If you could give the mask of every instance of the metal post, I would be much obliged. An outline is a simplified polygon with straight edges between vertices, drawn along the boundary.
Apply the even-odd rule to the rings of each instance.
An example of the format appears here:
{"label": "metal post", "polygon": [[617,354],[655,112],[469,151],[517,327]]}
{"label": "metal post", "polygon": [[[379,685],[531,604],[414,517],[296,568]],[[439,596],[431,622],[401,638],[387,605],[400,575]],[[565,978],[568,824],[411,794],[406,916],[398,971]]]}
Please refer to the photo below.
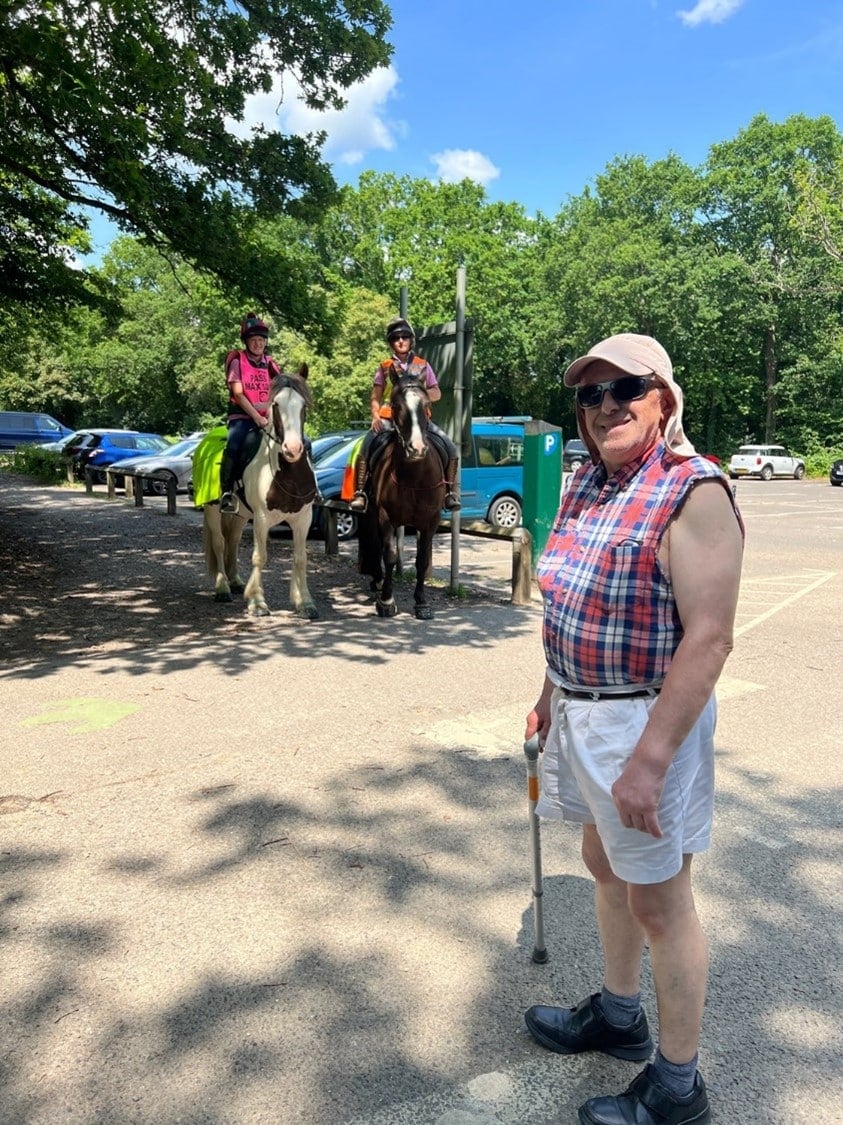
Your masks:
{"label": "metal post", "polygon": [[[457,270],[455,350],[454,415],[456,431],[454,438],[458,453],[458,463],[457,480],[461,482],[461,469],[463,422],[463,400],[465,349],[465,308],[466,274],[465,266],[460,265]],[[456,511],[451,513],[451,555],[450,588],[453,594],[459,587],[460,559],[459,538],[460,534],[460,512]]]}
{"label": "metal post", "polygon": [[548,956],[545,944],[543,921],[543,885],[539,819],[536,813],[536,806],[539,796],[538,759],[540,750],[538,735],[535,735],[524,743],[528,782],[528,798],[532,867],[532,888],[534,915],[534,948],[531,960],[540,964],[547,962]]}

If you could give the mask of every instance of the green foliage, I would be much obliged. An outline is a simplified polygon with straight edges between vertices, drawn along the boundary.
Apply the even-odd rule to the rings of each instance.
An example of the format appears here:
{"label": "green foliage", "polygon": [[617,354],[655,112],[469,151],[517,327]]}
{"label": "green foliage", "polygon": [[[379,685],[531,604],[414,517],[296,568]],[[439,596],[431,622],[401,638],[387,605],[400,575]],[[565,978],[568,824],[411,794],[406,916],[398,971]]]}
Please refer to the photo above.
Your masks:
{"label": "green foliage", "polygon": [[293,244],[286,253],[266,244],[265,221],[284,215],[301,222],[314,222],[334,196],[335,182],[320,156],[321,136],[284,135],[257,125],[247,137],[238,132],[249,96],[271,92],[274,78],[295,81],[310,108],[340,107],[343,90],[389,60],[390,49],[384,40],[392,19],[383,0],[291,4],[278,0],[242,7],[219,0],[164,5],[156,0],[108,0],[84,6],[70,0],[53,0],[47,5],[4,5],[0,16],[3,50],[0,145],[0,295],[30,307],[56,307],[104,296],[90,285],[94,275],[73,269],[72,255],[86,247],[86,207],[105,212],[121,227],[219,277],[225,285],[305,331],[323,318]]}
{"label": "green foliage", "polygon": [[[408,284],[410,319],[419,326],[454,319],[457,265],[467,266],[467,314],[474,326],[474,411],[478,414],[531,414],[575,432],[572,397],[560,380],[567,363],[609,333],[627,330],[653,334],[667,347],[686,397],[686,430],[699,449],[727,457],[741,441],[775,439],[811,458],[843,444],[843,252],[843,138],[829,118],[795,117],[777,125],[759,116],[733,140],[714,146],[704,167],[694,170],[674,155],[653,163],[637,155],[616,159],[554,217],[528,217],[517,204],[491,203],[481,187],[364,173],[356,188],[345,188],[320,220],[306,221],[298,214],[251,214],[247,234],[257,263],[269,256],[284,287],[283,300],[247,301],[242,284],[223,285],[174,252],[164,257],[144,239],[119,237],[92,280],[111,305],[22,318],[13,305],[0,306],[0,408],[44,409],[69,425],[122,425],[175,434],[206,427],[225,416],[223,358],[238,342],[238,324],[249,307],[271,321],[271,351],[287,370],[307,361],[316,405],[307,425],[313,435],[368,419],[372,375],[386,353],[383,326],[398,310],[400,286]],[[212,223],[206,230],[214,254],[217,247]]]}
{"label": "green foliage", "polygon": [[55,452],[24,445],[19,447],[5,462],[4,467],[9,471],[33,478],[44,483],[53,484],[67,483],[67,471],[65,459]]}

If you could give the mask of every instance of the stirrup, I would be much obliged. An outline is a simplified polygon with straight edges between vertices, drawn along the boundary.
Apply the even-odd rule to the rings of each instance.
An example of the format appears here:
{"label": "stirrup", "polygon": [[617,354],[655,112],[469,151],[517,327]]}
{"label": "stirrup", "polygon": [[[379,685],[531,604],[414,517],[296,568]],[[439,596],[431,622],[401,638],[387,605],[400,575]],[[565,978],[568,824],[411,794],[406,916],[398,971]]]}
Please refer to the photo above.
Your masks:
{"label": "stirrup", "polygon": [[368,503],[367,493],[360,491],[354,493],[353,497],[349,503],[349,508],[353,511],[364,513],[367,511]]}
{"label": "stirrup", "polygon": [[227,514],[237,514],[239,510],[239,502],[235,494],[231,492],[226,492],[221,495],[219,506],[222,513]]}
{"label": "stirrup", "polygon": [[457,511],[461,509],[461,501],[458,494],[449,491],[446,494],[443,505],[446,510],[451,511]]}

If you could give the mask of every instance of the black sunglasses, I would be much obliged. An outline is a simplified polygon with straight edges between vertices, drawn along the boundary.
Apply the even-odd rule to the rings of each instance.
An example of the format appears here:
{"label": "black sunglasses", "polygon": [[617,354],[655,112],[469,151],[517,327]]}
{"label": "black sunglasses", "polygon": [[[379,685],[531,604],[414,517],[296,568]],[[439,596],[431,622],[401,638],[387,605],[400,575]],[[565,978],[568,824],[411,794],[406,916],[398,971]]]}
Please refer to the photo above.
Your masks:
{"label": "black sunglasses", "polygon": [[620,405],[643,398],[657,381],[653,378],[638,376],[623,376],[615,379],[589,385],[578,386],[576,390],[576,399],[577,405],[585,409],[592,409],[600,406],[606,391],[610,391],[614,401]]}
{"label": "black sunglasses", "polygon": [[399,339],[413,339],[412,334],[407,332],[400,332],[392,334],[389,338],[390,342]]}

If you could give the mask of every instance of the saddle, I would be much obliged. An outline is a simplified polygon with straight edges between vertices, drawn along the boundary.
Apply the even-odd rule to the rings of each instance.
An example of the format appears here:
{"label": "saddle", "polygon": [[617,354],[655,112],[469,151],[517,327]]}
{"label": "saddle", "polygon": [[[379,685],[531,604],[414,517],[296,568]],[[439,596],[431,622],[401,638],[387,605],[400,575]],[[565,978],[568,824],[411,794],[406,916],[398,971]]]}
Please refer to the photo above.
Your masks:
{"label": "saddle", "polygon": [[[385,429],[375,434],[370,447],[368,459],[371,472],[376,467],[388,445],[396,438],[394,429]],[[429,429],[427,435],[438,455],[442,465],[443,474],[447,472],[449,457],[448,450],[440,435],[434,431]]]}

